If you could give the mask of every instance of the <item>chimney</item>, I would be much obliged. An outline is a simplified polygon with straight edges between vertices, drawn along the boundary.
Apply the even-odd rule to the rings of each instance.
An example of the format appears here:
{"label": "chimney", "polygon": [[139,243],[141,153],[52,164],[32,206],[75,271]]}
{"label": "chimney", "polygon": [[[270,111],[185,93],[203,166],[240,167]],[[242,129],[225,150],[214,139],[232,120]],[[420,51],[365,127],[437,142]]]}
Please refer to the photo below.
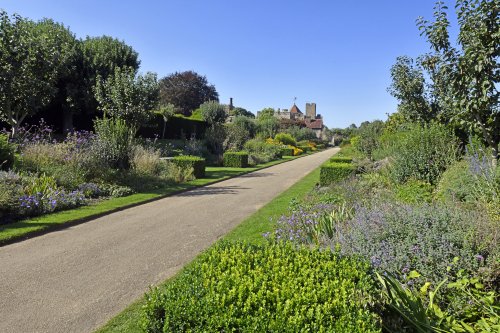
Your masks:
{"label": "chimney", "polygon": [[233,99],[231,96],[229,104],[229,110],[233,110]]}

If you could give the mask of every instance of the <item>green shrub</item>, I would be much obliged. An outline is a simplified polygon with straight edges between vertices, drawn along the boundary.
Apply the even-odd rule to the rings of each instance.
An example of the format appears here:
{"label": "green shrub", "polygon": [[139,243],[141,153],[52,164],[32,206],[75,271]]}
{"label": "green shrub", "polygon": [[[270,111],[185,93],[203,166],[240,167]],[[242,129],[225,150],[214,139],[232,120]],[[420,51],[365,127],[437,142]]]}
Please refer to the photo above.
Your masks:
{"label": "green shrub", "polygon": [[282,148],[281,149],[281,155],[284,156],[294,156],[294,149],[289,147],[284,147]]}
{"label": "green shrub", "polygon": [[322,165],[320,171],[320,186],[327,186],[348,177],[355,172],[355,168],[352,164],[348,163],[327,163]]}
{"label": "green shrub", "polygon": [[128,126],[126,121],[118,118],[112,119],[105,118],[101,119],[95,120],[94,125],[96,136],[96,140],[93,141],[92,151],[96,156],[96,158],[103,161],[113,168],[125,169],[129,167],[129,160],[131,148],[134,140],[134,131]]}
{"label": "green shrub", "polygon": [[184,155],[186,156],[177,156],[172,158],[171,162],[182,168],[188,169],[191,168],[193,169],[193,174],[195,178],[203,178],[205,175],[205,168],[206,164],[205,159],[200,157],[194,156]]}
{"label": "green shrub", "polygon": [[373,281],[369,274],[368,264],[349,258],[342,258],[332,252],[280,244],[264,246],[254,246],[237,243],[219,243],[188,268],[162,292],[155,290],[147,294],[141,318],[141,325],[145,332],[334,332],[381,332],[380,321],[370,309],[372,304]]}
{"label": "green shrub", "polygon": [[0,170],[7,170],[11,169],[14,163],[15,159],[15,150],[14,146],[10,143],[7,135],[0,134]]}
{"label": "green shrub", "polygon": [[409,179],[414,179],[423,181],[432,184],[436,184],[440,176],[450,164],[457,160],[458,154],[458,145],[457,140],[453,133],[443,125],[435,124],[431,124],[426,126],[419,125],[415,125],[409,129],[401,139],[394,143],[392,150],[392,164],[390,170],[392,178],[399,183],[404,183]]}
{"label": "green shrub", "polygon": [[334,163],[352,163],[353,159],[350,157],[342,157],[334,156],[329,159],[329,162]]}
{"label": "green shrub", "polygon": [[325,149],[325,145],[323,144],[317,144],[316,147],[319,151],[320,150]]}
{"label": "green shrub", "polygon": [[464,160],[452,164],[442,175],[437,185],[435,195],[437,199],[448,201],[474,201],[474,180],[470,171],[468,162]]}
{"label": "green shrub", "polygon": [[161,154],[159,150],[152,147],[146,147],[139,145],[132,148],[130,160],[131,168],[138,173],[144,175],[158,176],[161,173],[163,164],[160,159]]}
{"label": "green shrub", "polygon": [[248,167],[248,158],[249,156],[247,152],[225,152],[223,158],[223,165],[226,167],[244,168]]}
{"label": "green shrub", "polygon": [[279,133],[275,136],[274,140],[286,145],[290,145],[295,146],[297,145],[295,138],[291,135],[287,133]]}
{"label": "green shrub", "polygon": [[425,202],[430,203],[432,200],[432,194],[434,187],[430,184],[422,181],[416,180],[410,180],[404,184],[396,186],[396,198],[403,202],[416,204]]}
{"label": "green shrub", "polygon": [[303,145],[305,146],[298,146],[297,148],[301,149],[304,153],[307,153],[312,151],[312,148],[309,146]]}

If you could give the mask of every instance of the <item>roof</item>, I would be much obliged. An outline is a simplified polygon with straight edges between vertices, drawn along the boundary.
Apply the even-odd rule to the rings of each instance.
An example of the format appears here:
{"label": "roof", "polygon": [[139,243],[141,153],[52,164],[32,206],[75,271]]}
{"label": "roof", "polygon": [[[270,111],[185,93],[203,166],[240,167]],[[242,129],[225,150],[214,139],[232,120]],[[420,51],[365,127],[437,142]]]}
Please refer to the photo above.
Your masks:
{"label": "roof", "polygon": [[298,113],[302,114],[302,113],[298,107],[295,104],[291,107],[290,112],[291,113]]}
{"label": "roof", "polygon": [[321,130],[323,127],[323,120],[321,119],[316,119],[314,120],[306,120],[306,122],[305,123],[307,128],[313,129],[317,129]]}

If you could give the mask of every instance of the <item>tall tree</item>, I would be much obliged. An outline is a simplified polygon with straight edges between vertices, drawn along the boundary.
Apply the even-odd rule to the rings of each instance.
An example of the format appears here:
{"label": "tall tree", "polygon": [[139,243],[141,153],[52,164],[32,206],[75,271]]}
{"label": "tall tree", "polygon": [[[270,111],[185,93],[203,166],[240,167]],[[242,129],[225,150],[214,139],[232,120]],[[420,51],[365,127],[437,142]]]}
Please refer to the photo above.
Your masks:
{"label": "tall tree", "polygon": [[73,131],[73,114],[82,110],[83,92],[85,88],[81,62],[82,62],[81,43],[68,28],[61,24],[49,19],[44,19],[36,24],[36,29],[41,33],[48,37],[57,47],[59,54],[58,61],[55,63],[57,72],[56,83],[56,93],[50,103],[46,108],[49,109],[55,109],[61,116],[63,131],[68,132]]}
{"label": "tall tree", "polygon": [[392,80],[392,83],[388,90],[399,102],[398,106],[398,110],[408,121],[419,121],[428,122],[435,118],[436,114],[426,97],[425,90],[425,81],[422,69],[415,66],[413,59],[406,56],[397,57],[396,63],[392,66],[390,71]]}
{"label": "tall tree", "polygon": [[156,74],[148,73],[143,76],[135,74],[135,70],[131,68],[124,68],[116,67],[113,75],[110,75],[105,81],[98,76],[95,88],[95,97],[99,104],[99,110],[103,112],[106,117],[120,118],[127,121],[128,125],[138,131],[140,125],[148,121],[152,115],[153,110],[157,107],[158,99],[158,87]]}
{"label": "tall tree", "polygon": [[34,22],[16,15],[9,16],[5,11],[0,11],[0,118],[11,126],[11,135],[15,136],[19,127],[26,118],[36,113],[49,102],[56,92],[55,84],[59,68],[57,63],[64,58],[64,50],[66,42],[59,43],[55,42],[58,38],[39,26]]}
{"label": "tall tree", "polygon": [[446,12],[447,8],[441,0],[436,3],[433,23],[420,18],[418,22],[419,27],[434,51],[433,61],[428,64],[429,69],[439,68],[442,80],[440,84],[443,88],[442,101],[451,108],[452,118],[472,130],[476,130],[491,150],[492,159],[495,165],[499,157],[500,129],[499,87],[500,75],[500,67],[499,63],[500,51],[500,2],[496,0],[458,0],[456,5],[459,28],[458,44],[454,46],[450,43],[448,29],[450,24],[447,18]]}
{"label": "tall tree", "polygon": [[183,72],[177,72],[165,77],[160,80],[160,100],[162,104],[166,104],[170,103],[175,105],[183,114],[188,115],[202,104],[209,101],[219,101],[219,96],[214,85],[209,84],[205,76],[202,76],[193,71],[187,71]]}
{"label": "tall tree", "polygon": [[136,74],[141,63],[138,59],[138,53],[130,46],[123,41],[107,36],[101,36],[99,37],[88,37],[81,42],[82,63],[81,63],[85,85],[85,108],[89,114],[96,113],[97,107],[97,103],[93,90],[96,84],[98,75],[102,79],[106,80],[110,75],[114,75],[116,68],[131,68]]}

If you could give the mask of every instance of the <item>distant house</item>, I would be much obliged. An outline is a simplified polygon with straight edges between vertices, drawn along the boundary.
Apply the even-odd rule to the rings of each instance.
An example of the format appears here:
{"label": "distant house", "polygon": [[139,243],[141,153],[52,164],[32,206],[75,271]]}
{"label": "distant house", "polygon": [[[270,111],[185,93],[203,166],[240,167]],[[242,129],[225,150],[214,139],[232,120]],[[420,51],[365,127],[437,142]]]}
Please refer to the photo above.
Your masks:
{"label": "distant house", "polygon": [[[324,132],[324,126],[322,116],[316,113],[316,103],[306,103],[306,113],[304,114],[298,107],[295,103],[290,109],[278,109],[274,114],[275,117],[279,119],[294,120],[304,121],[306,127],[314,131],[318,139],[322,139]],[[257,115],[260,113],[258,111]]]}

